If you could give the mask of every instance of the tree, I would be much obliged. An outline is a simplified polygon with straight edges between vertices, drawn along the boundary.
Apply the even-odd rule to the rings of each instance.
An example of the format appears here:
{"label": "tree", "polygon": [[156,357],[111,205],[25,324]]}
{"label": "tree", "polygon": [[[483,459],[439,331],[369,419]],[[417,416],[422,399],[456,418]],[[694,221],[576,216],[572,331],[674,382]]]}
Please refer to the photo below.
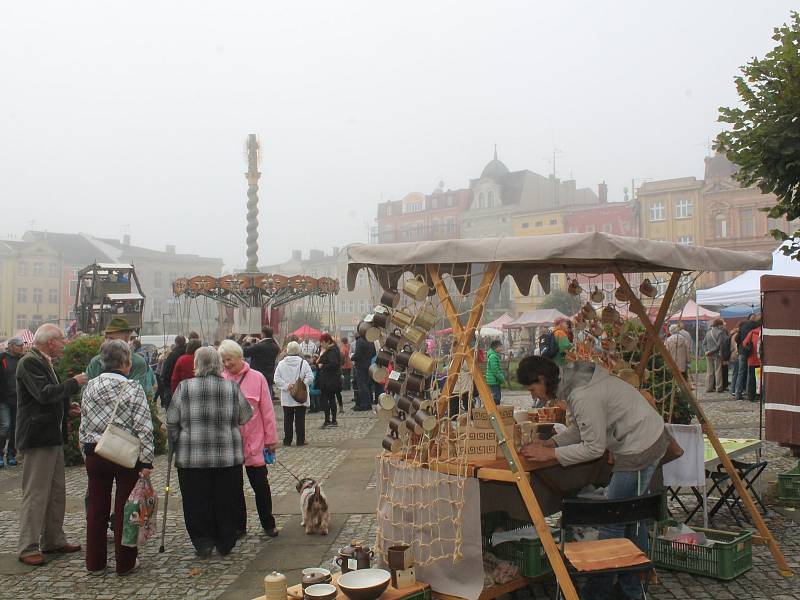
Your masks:
{"label": "tree", "polygon": [[[730,125],[731,129],[721,132],[716,139],[716,149],[725,153],[729,159],[740,168],[735,178],[745,186],[757,185],[763,193],[775,193],[778,202],[768,212],[770,218],[791,221],[800,218],[800,13],[792,11],[789,24],[774,28],[772,39],[779,43],[761,59],[755,58],[741,68],[742,75],[735,77],[735,84],[743,107],[720,107],[719,121]],[[778,240],[791,240],[784,247],[784,253],[800,261],[800,231],[795,231],[793,239],[777,229],[770,232]]]}
{"label": "tree", "polygon": [[577,313],[581,307],[581,300],[580,296],[574,296],[563,290],[554,289],[545,298],[541,304],[541,308],[547,309],[548,308],[556,309],[567,316],[571,316]]}

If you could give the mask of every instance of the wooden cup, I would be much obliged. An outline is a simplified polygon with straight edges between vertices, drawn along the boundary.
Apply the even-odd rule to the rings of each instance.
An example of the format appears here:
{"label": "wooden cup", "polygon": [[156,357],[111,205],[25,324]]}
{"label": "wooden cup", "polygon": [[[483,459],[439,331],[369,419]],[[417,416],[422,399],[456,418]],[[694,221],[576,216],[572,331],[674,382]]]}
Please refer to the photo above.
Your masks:
{"label": "wooden cup", "polygon": [[400,299],[400,293],[396,290],[390,289],[384,291],[381,296],[380,300],[380,304],[388,307],[393,309],[397,307],[399,303]]}
{"label": "wooden cup", "polygon": [[399,367],[404,368],[408,368],[410,359],[412,355],[412,352],[404,350],[396,354],[395,360],[395,364]]}
{"label": "wooden cup", "polygon": [[437,320],[437,314],[430,308],[422,308],[417,314],[414,321],[414,325],[427,331],[433,328]]}
{"label": "wooden cup", "polygon": [[436,417],[430,414],[425,410],[419,410],[414,413],[413,418],[416,424],[420,426],[424,431],[430,431],[434,429],[436,425]]}
{"label": "wooden cup", "polygon": [[376,364],[382,367],[388,367],[393,358],[393,353],[385,349],[381,349],[377,354],[375,364]]}
{"label": "wooden cup", "polygon": [[403,339],[401,335],[397,329],[396,331],[389,334],[386,339],[385,343],[385,347],[396,352],[401,350],[403,346]]}
{"label": "wooden cup", "polygon": [[372,379],[377,383],[381,383],[387,378],[388,374],[388,368],[384,367],[377,364],[374,364],[369,366],[369,373]]}
{"label": "wooden cup", "polygon": [[396,404],[393,394],[382,393],[379,397],[379,403],[380,407],[384,410],[390,411],[395,408]]}
{"label": "wooden cup", "polygon": [[421,352],[417,351],[411,354],[407,365],[427,377],[431,376],[434,370],[435,362],[433,358]]}
{"label": "wooden cup", "polygon": [[392,314],[391,318],[391,322],[399,327],[403,328],[407,327],[412,324],[414,319],[413,315],[404,309],[398,309]]}
{"label": "wooden cup", "polygon": [[407,390],[416,394],[420,394],[424,392],[426,385],[426,381],[424,377],[415,373],[410,373],[406,378],[406,386]]}
{"label": "wooden cup", "polygon": [[402,447],[402,441],[399,439],[389,435],[386,435],[383,439],[381,443],[382,447],[387,451],[393,453],[400,451]]}
{"label": "wooden cup", "polygon": [[397,402],[398,409],[403,411],[409,414],[415,410],[413,406],[413,399],[407,396],[402,396]]}
{"label": "wooden cup", "polygon": [[420,274],[413,279],[410,279],[404,282],[403,287],[403,292],[418,302],[423,302],[427,297],[429,292],[429,288]]}

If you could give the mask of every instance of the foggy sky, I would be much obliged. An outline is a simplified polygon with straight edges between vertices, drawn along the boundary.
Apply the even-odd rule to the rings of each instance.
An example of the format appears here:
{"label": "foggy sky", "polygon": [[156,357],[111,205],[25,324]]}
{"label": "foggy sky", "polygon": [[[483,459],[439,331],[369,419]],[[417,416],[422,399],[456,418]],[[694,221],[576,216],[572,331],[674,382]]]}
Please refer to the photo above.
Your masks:
{"label": "foggy sky", "polygon": [[441,179],[447,188],[466,187],[491,157],[494,142],[508,168],[550,173],[553,148],[558,147],[557,175],[595,189],[600,180],[608,181],[611,200],[619,200],[632,178],[701,177],[708,141],[719,129],[716,107],[737,101],[732,79],[747,59],[772,48],[772,28],[788,20],[792,2],[524,2],[220,2],[33,2],[5,2],[0,17],[0,236],[20,235],[30,228],[119,238],[127,231],[135,244],[222,257],[228,268],[244,266],[246,194],[244,144],[247,133],[259,133],[263,148],[259,264],[286,261],[292,248],[325,249],[367,239],[367,226],[374,223],[376,203],[415,191],[430,193]]}

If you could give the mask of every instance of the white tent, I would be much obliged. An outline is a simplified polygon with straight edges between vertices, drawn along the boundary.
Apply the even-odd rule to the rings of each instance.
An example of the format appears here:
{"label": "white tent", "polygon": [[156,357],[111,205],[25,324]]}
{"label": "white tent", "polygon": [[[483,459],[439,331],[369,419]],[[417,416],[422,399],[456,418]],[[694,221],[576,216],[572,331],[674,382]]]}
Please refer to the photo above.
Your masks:
{"label": "white tent", "polygon": [[503,325],[503,329],[517,329],[547,325],[552,325],[555,320],[559,318],[569,319],[568,317],[556,309],[538,309],[525,312],[516,319]]}
{"label": "white tent", "polygon": [[771,270],[755,270],[747,271],[733,279],[716,287],[697,291],[697,304],[712,306],[728,306],[734,304],[744,304],[752,306],[760,306],[760,279],[762,275],[800,276],[800,261],[793,260],[782,253],[779,248],[773,254],[773,265]]}

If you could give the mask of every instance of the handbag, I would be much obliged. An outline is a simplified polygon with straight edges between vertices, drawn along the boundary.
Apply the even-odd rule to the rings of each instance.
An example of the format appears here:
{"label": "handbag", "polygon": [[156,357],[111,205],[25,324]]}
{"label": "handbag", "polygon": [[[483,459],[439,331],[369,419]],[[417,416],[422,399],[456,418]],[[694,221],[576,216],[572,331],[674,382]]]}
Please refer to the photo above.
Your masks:
{"label": "handbag", "polygon": [[302,358],[296,381],[288,386],[288,390],[292,398],[297,402],[302,404],[306,402],[308,398],[308,388],[302,377],[302,367],[305,362]]}
{"label": "handbag", "polygon": [[140,452],[141,444],[139,439],[128,431],[113,424],[114,419],[121,399],[118,396],[110,421],[95,448],[95,453],[109,461],[126,468],[135,468]]}

